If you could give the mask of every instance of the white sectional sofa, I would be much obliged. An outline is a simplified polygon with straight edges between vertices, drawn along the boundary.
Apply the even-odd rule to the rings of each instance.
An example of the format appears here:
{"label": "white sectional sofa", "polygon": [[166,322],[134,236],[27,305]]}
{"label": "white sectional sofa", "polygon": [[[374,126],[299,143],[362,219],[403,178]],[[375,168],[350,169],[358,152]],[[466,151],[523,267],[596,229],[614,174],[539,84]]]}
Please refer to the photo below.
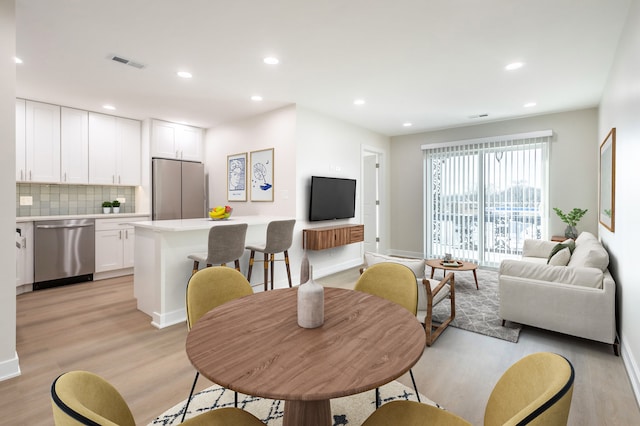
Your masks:
{"label": "white sectional sofa", "polygon": [[[525,240],[523,250],[523,257],[519,260],[506,260],[501,263],[499,277],[500,315],[502,319],[606,343],[612,344],[617,356],[619,352],[619,344],[616,333],[615,304],[616,285],[608,269],[609,257],[605,249],[593,234],[583,231],[575,242],[575,248],[571,254],[571,240],[561,243],[539,240]],[[558,251],[550,258],[552,251]]]}

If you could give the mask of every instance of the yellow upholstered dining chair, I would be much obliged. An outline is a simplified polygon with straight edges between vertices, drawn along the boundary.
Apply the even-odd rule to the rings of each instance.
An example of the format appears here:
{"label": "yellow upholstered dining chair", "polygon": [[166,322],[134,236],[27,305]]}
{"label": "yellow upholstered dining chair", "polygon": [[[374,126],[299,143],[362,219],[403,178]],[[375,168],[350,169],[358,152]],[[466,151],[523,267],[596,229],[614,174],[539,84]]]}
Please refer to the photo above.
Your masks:
{"label": "yellow upholstered dining chair", "polygon": [[[201,317],[212,309],[229,301],[242,297],[253,294],[253,291],[247,279],[237,270],[221,266],[215,266],[200,270],[191,277],[188,284],[186,294],[186,302],[187,324],[189,331]],[[195,378],[188,398],[184,409],[183,420],[186,415],[190,401],[192,397],[200,372],[196,372]],[[235,396],[237,407],[237,392]]]}
{"label": "yellow upholstered dining chair", "polygon": [[[60,426],[90,425],[95,426],[135,426],[135,422],[129,406],[118,391],[108,382],[103,378],[93,373],[85,371],[73,371],[62,374],[54,380],[51,389],[51,394],[54,424]],[[188,420],[182,424],[192,426],[210,425],[217,426],[229,425],[248,426],[265,426],[262,422],[251,414],[241,409],[231,407],[212,410]]]}
{"label": "yellow upholstered dining chair", "polygon": [[219,225],[211,227],[208,234],[208,252],[191,254],[187,257],[194,261],[193,266],[192,275],[198,271],[200,263],[202,263],[209,267],[213,265],[226,265],[227,263],[234,262],[235,269],[240,271],[240,264],[239,260],[244,252],[245,240],[248,224],[242,222],[241,224],[225,225]]}
{"label": "yellow upholstered dining chair", "polygon": [[[504,373],[495,386],[486,405],[484,420],[484,426],[514,425],[565,426],[568,420],[574,383],[574,368],[567,359],[557,354],[544,352],[527,355],[514,364]],[[397,425],[410,426],[442,425],[453,426],[471,425],[470,423],[452,413],[436,407],[411,401],[392,401],[379,408],[364,422],[363,426],[393,426]]]}
{"label": "yellow upholstered dining chair", "polygon": [[[405,308],[415,316],[417,314],[418,298],[418,292],[415,274],[406,266],[398,263],[386,262],[382,262],[374,265],[364,270],[355,285],[354,289],[377,296],[398,304]],[[412,370],[409,370],[411,379],[415,390],[418,402],[420,398]],[[379,389],[376,387],[376,408],[380,405]]]}

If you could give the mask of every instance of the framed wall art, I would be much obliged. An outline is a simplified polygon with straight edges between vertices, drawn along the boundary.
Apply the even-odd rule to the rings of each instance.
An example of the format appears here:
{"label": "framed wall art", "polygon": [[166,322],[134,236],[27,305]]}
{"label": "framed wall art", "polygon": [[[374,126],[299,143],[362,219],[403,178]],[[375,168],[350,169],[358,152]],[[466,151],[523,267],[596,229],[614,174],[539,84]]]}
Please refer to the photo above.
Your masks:
{"label": "framed wall art", "polygon": [[273,163],[274,148],[264,150],[250,152],[250,179],[251,201],[273,201],[274,188],[273,177],[274,170]]}
{"label": "framed wall art", "polygon": [[227,201],[247,201],[247,152],[227,156]]}
{"label": "framed wall art", "polygon": [[616,153],[616,128],[612,128],[600,146],[600,157],[599,180],[600,191],[599,194],[599,222],[613,233],[615,229],[615,181],[616,161],[615,157]]}

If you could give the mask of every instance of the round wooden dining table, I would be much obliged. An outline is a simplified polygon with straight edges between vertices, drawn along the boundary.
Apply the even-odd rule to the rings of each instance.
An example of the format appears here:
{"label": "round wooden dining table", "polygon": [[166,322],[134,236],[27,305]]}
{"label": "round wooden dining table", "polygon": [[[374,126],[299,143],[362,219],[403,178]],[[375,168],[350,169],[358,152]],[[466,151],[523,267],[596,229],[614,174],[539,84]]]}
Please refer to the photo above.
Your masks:
{"label": "round wooden dining table", "polygon": [[297,287],[261,292],[225,303],[204,315],[189,332],[186,342],[186,352],[191,362],[200,373],[214,383],[244,394],[285,401],[283,426],[331,426],[330,399],[367,391],[388,383],[405,373],[418,361],[426,345],[425,331],[415,316],[403,307],[379,297],[358,291],[334,288],[324,288],[324,325],[310,330],[297,325]]}

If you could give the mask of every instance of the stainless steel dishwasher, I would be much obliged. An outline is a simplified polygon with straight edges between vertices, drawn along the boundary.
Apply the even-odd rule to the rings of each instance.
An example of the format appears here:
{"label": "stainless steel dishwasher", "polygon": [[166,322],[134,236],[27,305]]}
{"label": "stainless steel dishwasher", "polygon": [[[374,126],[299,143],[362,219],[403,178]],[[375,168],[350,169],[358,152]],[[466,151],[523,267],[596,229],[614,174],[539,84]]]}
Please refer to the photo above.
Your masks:
{"label": "stainless steel dishwasher", "polygon": [[95,224],[94,219],[70,219],[66,220],[35,221],[34,240],[34,290],[67,284],[92,280],[95,267]]}

